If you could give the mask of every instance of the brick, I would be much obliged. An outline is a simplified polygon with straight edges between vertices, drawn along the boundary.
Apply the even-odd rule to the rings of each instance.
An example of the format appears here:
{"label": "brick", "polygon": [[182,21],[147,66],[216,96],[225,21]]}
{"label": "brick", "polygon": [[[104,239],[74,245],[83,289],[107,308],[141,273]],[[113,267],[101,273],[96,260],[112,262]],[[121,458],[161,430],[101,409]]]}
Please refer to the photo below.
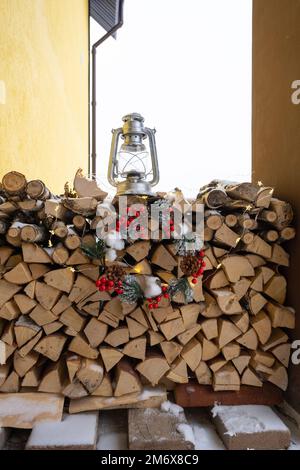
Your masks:
{"label": "brick", "polygon": [[280,404],[283,400],[283,393],[279,388],[269,383],[264,383],[263,387],[259,388],[245,385],[241,386],[240,391],[221,391],[215,392],[211,386],[207,385],[201,385],[195,382],[191,381],[187,384],[177,384],[174,391],[175,400],[177,404],[185,408],[192,407],[204,407],[213,406],[216,402],[223,405],[244,405],[249,404],[266,405],[271,406]]}
{"label": "brick", "polygon": [[257,405],[225,406],[216,405],[212,410],[213,419],[219,434],[225,445],[228,450],[244,450],[248,449],[259,450],[274,450],[285,449],[289,447],[291,439],[290,430],[270,407]]}

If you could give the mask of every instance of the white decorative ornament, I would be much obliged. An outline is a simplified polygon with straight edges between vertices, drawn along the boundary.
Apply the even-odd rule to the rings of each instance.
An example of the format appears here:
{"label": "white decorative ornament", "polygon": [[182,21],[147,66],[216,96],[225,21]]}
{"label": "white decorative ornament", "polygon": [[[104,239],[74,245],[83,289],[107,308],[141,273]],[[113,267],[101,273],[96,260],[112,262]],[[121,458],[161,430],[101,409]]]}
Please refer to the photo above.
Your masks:
{"label": "white decorative ornament", "polygon": [[144,288],[143,286],[144,295],[146,298],[150,298],[155,297],[161,294],[162,290],[160,284],[160,282],[158,278],[153,276],[145,276],[144,281]]}
{"label": "white decorative ornament", "polygon": [[125,243],[123,239],[121,238],[121,234],[118,232],[114,230],[108,233],[105,238],[105,242],[108,247],[116,250],[120,250],[124,249]]}
{"label": "white decorative ornament", "polygon": [[115,260],[117,257],[117,253],[115,249],[111,248],[109,248],[105,253],[105,259],[107,262],[111,262],[115,261]]}

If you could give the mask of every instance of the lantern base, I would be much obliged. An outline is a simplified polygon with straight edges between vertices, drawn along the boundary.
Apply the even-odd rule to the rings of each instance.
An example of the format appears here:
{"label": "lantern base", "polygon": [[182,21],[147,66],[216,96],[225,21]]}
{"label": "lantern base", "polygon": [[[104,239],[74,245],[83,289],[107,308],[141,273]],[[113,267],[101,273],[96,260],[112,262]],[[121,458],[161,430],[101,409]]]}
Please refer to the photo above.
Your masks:
{"label": "lantern base", "polygon": [[146,181],[141,178],[140,174],[136,173],[132,173],[127,175],[127,180],[117,183],[117,196],[126,195],[133,195],[150,196],[154,195],[151,188],[150,184]]}

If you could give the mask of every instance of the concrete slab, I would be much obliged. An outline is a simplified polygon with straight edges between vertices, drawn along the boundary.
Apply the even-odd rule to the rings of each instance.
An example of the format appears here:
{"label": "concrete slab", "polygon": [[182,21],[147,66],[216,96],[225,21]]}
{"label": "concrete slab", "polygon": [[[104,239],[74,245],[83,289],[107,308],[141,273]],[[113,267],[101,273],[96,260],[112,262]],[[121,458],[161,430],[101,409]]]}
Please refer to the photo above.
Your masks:
{"label": "concrete slab", "polygon": [[278,416],[270,407],[258,405],[224,406],[216,405],[212,410],[213,419],[219,434],[227,449],[232,450],[252,449],[263,450],[270,450],[285,449],[289,447],[291,439],[291,434],[288,428]]}
{"label": "concrete slab", "polygon": [[194,449],[194,438],[193,431],[190,425],[188,424],[182,408],[172,404],[166,407],[164,403],[161,409],[132,409],[128,411],[128,433],[129,449],[162,450],[177,450]]}

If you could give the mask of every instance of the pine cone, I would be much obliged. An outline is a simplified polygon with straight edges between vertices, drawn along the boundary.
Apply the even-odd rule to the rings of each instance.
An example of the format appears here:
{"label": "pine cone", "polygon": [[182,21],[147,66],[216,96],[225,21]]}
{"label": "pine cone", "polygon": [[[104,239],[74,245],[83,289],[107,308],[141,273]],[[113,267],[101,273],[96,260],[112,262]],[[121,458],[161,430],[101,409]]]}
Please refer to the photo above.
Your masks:
{"label": "pine cone", "polygon": [[125,275],[126,273],[123,267],[119,265],[115,264],[108,267],[107,267],[106,271],[106,275],[107,279],[115,281],[121,280]]}
{"label": "pine cone", "polygon": [[183,273],[187,276],[190,276],[198,271],[199,266],[197,257],[192,255],[187,255],[181,260],[180,264],[180,268]]}

